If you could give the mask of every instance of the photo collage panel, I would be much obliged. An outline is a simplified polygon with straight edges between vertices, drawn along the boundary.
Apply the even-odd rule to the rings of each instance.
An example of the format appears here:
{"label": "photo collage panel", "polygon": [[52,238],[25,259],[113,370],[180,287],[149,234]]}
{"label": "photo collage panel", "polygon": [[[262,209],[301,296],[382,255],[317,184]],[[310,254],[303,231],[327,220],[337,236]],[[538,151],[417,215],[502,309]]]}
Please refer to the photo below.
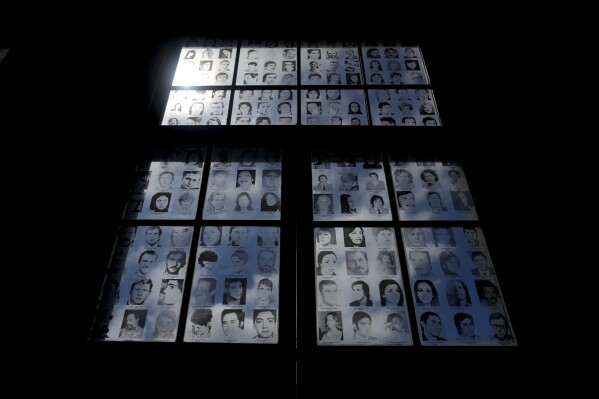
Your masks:
{"label": "photo collage panel", "polygon": [[235,91],[233,109],[231,119],[231,125],[293,125],[297,124],[297,110],[296,104],[297,90],[291,90],[287,89],[275,90],[263,88],[262,90],[243,89]]}
{"label": "photo collage panel", "polygon": [[279,254],[280,236],[279,226],[202,226],[193,278],[193,282],[184,337],[185,342],[266,343],[274,344],[278,342],[279,278],[280,258]]}
{"label": "photo collage panel", "polygon": [[413,162],[393,161],[391,165],[393,182],[400,220],[479,220],[466,179],[465,174],[461,166],[453,164],[434,161],[428,162]]}
{"label": "photo collage panel", "polygon": [[397,249],[395,229],[391,227],[319,227],[314,230],[315,249],[317,337],[319,345],[413,345],[412,341],[408,307],[406,301],[406,291],[403,283],[400,256]]}
{"label": "photo collage panel", "polygon": [[388,221],[392,220],[390,204],[381,154],[375,151],[362,153],[336,153],[321,150],[312,152],[312,169],[313,211],[314,221],[365,220],[383,220]]}
{"label": "photo collage panel", "polygon": [[353,126],[364,125],[368,125],[368,113],[366,109],[364,90],[349,90],[329,89],[323,90],[315,89],[301,90],[302,125],[348,125]]}
{"label": "photo collage panel", "polygon": [[504,306],[503,299],[481,227],[405,227],[401,229],[408,266],[410,283],[414,299],[419,338],[422,345],[516,345],[508,315]]}
{"label": "photo collage panel", "polygon": [[363,80],[359,55],[359,50],[356,42],[340,41],[318,41],[314,42],[308,41],[304,41],[301,48],[302,66],[301,83],[304,85],[358,85],[363,84]]}
{"label": "photo collage panel", "polygon": [[195,86],[232,85],[235,64],[237,51],[237,40],[215,39],[206,39],[209,43],[204,42],[204,46],[198,47],[182,47],[179,57],[175,73],[172,84],[174,86]]}
{"label": "photo collage panel", "polygon": [[413,85],[417,85],[430,84],[424,63],[420,48],[417,46],[396,46],[392,43],[384,42],[362,42],[362,53],[366,75],[366,83],[370,85],[398,85],[402,84]]}
{"label": "photo collage panel", "polygon": [[138,163],[134,176],[127,203],[124,212],[124,219],[175,220],[194,220],[196,216],[206,151],[205,145],[195,147],[182,147],[163,150],[152,155],[151,160]]}
{"label": "photo collage panel", "polygon": [[227,90],[215,89],[217,90],[171,90],[161,125],[226,125],[227,121],[231,91]]}
{"label": "photo collage panel", "polygon": [[240,49],[240,57],[237,75],[237,80],[236,84],[240,86],[257,85],[261,86],[280,85],[297,85],[298,77],[297,43],[292,40],[259,40],[255,41],[246,39],[242,43]]}
{"label": "photo collage panel", "polygon": [[185,287],[185,281],[193,231],[192,226],[181,226],[148,225],[133,227],[122,227],[117,235],[117,239],[111,262],[105,277],[90,338],[94,340],[117,341],[159,341],[174,342],[176,338],[182,299]]}
{"label": "photo collage panel", "polygon": [[213,150],[207,190],[203,214],[203,218],[207,220],[257,220],[280,220],[281,206],[281,150],[277,148],[229,148],[216,146]]}
{"label": "photo collage panel", "polygon": [[400,89],[388,89],[368,90],[371,118],[373,125],[387,126],[440,126],[441,124],[438,113],[432,90],[423,88],[421,89],[410,89],[402,88]]}

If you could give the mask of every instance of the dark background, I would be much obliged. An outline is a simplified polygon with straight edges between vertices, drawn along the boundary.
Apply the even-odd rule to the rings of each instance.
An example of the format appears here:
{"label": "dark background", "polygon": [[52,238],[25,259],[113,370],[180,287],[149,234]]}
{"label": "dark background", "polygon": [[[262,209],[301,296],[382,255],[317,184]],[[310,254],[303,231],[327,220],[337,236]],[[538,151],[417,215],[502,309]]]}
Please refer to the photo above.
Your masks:
{"label": "dark background", "polygon": [[[523,89],[534,90],[530,71],[535,71],[536,38],[520,34],[521,18],[513,15],[501,22],[491,22],[490,18],[451,17],[422,8],[397,14],[383,10],[355,10],[355,18],[341,17],[339,9],[304,11],[291,15],[281,11],[243,13],[246,23],[226,19],[227,6],[185,10],[179,13],[154,10],[155,17],[96,10],[93,17],[59,18],[42,24],[24,23],[2,33],[0,45],[12,48],[0,69],[0,94],[4,108],[5,131],[19,143],[19,158],[27,160],[22,176],[35,175],[39,181],[24,183],[29,189],[18,202],[18,209],[33,209],[34,222],[44,226],[34,253],[31,279],[41,281],[41,298],[26,305],[44,326],[26,324],[19,336],[36,349],[37,372],[43,374],[56,367],[64,376],[73,376],[94,390],[119,392],[113,386],[122,376],[143,377],[154,388],[168,392],[185,380],[199,387],[215,382],[224,388],[241,389],[259,380],[258,389],[280,382],[283,395],[294,392],[296,360],[300,397],[313,394],[373,392],[373,386],[401,393],[402,384],[417,384],[428,392],[448,392],[450,386],[486,381],[493,393],[509,393],[517,382],[532,383],[528,370],[551,371],[537,351],[560,343],[559,335],[550,330],[546,316],[554,305],[540,300],[539,281],[552,271],[548,253],[558,240],[538,230],[545,216],[535,194],[541,184],[530,170],[541,161],[538,149],[521,138],[523,129],[538,130],[538,120],[521,116],[539,115],[529,102],[521,101]],[[157,127],[165,92],[172,75],[164,68],[170,40],[187,33],[245,38],[348,39],[396,39],[421,46],[444,126],[437,129],[337,129],[326,127],[253,128],[208,130],[197,142],[255,144],[296,141],[285,149],[287,159],[305,163],[310,146],[346,145],[355,140],[361,149],[372,135],[399,138],[399,151],[422,156],[462,159],[519,345],[515,348],[393,348],[316,348],[313,324],[313,275],[299,277],[299,324],[299,347],[295,349],[293,322],[281,330],[281,345],[199,345],[140,343],[88,343],[86,339],[93,308],[121,214],[130,174],[140,147],[189,142],[193,140],[186,132]],[[282,227],[296,230],[300,246],[311,227],[302,211],[285,215]],[[294,187],[288,179],[284,184],[286,206],[309,204],[309,192],[300,191],[292,203]],[[282,281],[282,306],[295,307],[293,275]],[[17,356],[15,370],[27,371],[27,360]],[[329,388],[322,392],[315,383],[316,378]],[[164,378],[165,384],[153,384],[154,377]],[[60,379],[49,386],[62,387]],[[297,187],[308,185],[300,179]]]}

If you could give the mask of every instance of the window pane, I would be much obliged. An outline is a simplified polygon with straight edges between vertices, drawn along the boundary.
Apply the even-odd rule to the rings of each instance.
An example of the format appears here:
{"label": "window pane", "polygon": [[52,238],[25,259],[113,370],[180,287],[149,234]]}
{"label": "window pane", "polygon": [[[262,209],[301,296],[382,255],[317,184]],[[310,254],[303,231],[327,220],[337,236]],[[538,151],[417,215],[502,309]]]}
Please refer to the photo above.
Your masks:
{"label": "window pane", "polygon": [[177,86],[229,85],[232,85],[233,72],[237,49],[236,41],[227,40],[224,44],[221,39],[217,42],[213,43],[207,43],[211,46],[198,47],[194,46],[182,48],[180,54],[172,85]]}
{"label": "window pane", "polygon": [[196,216],[206,149],[204,146],[167,149],[153,155],[150,162],[141,162],[137,167],[125,212],[125,219],[193,220]]}
{"label": "window pane", "polygon": [[291,40],[260,40],[256,41],[244,40],[242,44],[237,76],[237,85],[297,85],[297,45],[295,41]]}
{"label": "window pane", "polygon": [[232,118],[231,125],[293,125],[297,124],[297,108],[296,104],[297,90],[273,90],[264,88],[260,90],[242,89],[235,92]]}
{"label": "window pane", "polygon": [[368,90],[372,123],[373,125],[394,126],[436,126],[441,125],[437,109],[432,90],[426,89],[411,89],[400,88],[396,89],[390,89]]}
{"label": "window pane", "polygon": [[312,168],[313,202],[314,220],[391,220],[390,203],[387,190],[385,173],[382,164],[381,154],[377,151],[365,153],[336,153],[320,150],[312,152]]}
{"label": "window pane", "polygon": [[314,228],[317,305],[317,332],[319,345],[412,345],[411,331],[400,262],[395,239],[395,230],[390,227],[334,227]]}
{"label": "window pane", "polygon": [[215,147],[213,153],[203,218],[209,220],[221,220],[225,219],[242,220],[254,220],[259,219],[280,220],[281,204],[281,153],[279,148],[274,149],[258,148],[235,148]]}
{"label": "window pane", "polygon": [[106,276],[98,306],[99,311],[97,315],[92,333],[92,339],[106,340],[163,341],[174,342],[176,337],[182,298],[183,297],[193,226],[153,226],[123,227],[119,233],[111,264]]}
{"label": "window pane", "polygon": [[464,172],[460,166],[454,165],[447,165],[440,162],[410,162],[396,161],[391,166],[400,220],[478,220],[477,214]]}
{"label": "window pane", "polygon": [[253,342],[274,343],[278,342],[279,255],[279,228],[274,226],[251,227],[245,226],[203,226],[198,249],[198,259],[194,270],[193,285],[184,340],[190,342],[229,342],[242,343]]}
{"label": "window pane", "polygon": [[423,345],[464,344],[499,345],[515,345],[515,341],[491,260],[481,228],[477,227],[435,227],[407,228],[401,229],[408,259],[410,282],[413,294],[419,328],[420,341]]}
{"label": "window pane", "polygon": [[226,125],[229,106],[230,90],[171,90],[163,118],[162,125]]}
{"label": "window pane", "polygon": [[368,125],[368,114],[365,101],[364,90],[349,90],[329,89],[325,90],[312,89],[301,91],[302,117],[302,124],[307,125]]}

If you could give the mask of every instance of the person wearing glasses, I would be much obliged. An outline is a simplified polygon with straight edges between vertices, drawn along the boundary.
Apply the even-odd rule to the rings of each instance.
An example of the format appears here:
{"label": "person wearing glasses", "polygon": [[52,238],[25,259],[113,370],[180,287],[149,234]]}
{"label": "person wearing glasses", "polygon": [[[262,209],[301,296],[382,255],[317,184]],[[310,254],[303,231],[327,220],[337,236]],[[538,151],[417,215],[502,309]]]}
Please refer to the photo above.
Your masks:
{"label": "person wearing glasses", "polygon": [[506,343],[514,343],[514,339],[510,332],[509,324],[505,316],[497,312],[493,313],[489,316],[489,321],[492,327],[495,332],[495,334],[491,336],[491,340],[495,342]]}

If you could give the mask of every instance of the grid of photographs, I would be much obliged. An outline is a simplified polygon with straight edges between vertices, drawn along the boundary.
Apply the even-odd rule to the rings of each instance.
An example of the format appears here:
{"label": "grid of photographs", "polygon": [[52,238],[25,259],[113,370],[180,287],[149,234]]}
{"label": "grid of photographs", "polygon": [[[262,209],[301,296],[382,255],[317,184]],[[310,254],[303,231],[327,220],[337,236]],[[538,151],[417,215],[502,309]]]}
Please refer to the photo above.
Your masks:
{"label": "grid of photographs", "polygon": [[192,46],[188,46],[182,47],[173,80],[172,86],[188,86],[231,85],[233,77],[237,50],[237,40],[216,39],[206,39],[209,43],[204,42],[204,46],[200,47]]}
{"label": "grid of photographs", "polygon": [[[479,220],[463,169],[458,165],[433,161],[429,162],[410,162],[396,161],[391,163],[392,174],[400,220]],[[390,154],[390,159],[395,159],[394,155]]]}
{"label": "grid of photographs", "polygon": [[297,85],[297,43],[292,40],[244,40],[241,46],[239,63],[237,75],[237,85]]}
{"label": "grid of photographs", "polygon": [[194,220],[197,212],[206,146],[185,147],[166,149],[152,155],[152,161],[142,162],[137,165],[133,183],[125,209],[124,214],[124,219],[175,220]]}
{"label": "grid of photographs", "polygon": [[407,258],[410,281],[413,294],[420,341],[422,345],[517,345],[504,303],[481,227],[405,227],[401,229]]}
{"label": "grid of photographs", "polygon": [[192,291],[185,330],[184,341],[189,342],[264,343],[278,343],[279,277],[279,227],[271,226],[204,226],[201,231],[198,249],[198,256],[194,271]]}
{"label": "grid of photographs", "polygon": [[319,345],[412,345],[409,316],[403,284],[400,260],[397,250],[395,230],[391,227],[319,227],[314,229],[317,308],[317,336]]}
{"label": "grid of photographs", "polygon": [[359,51],[356,42],[340,41],[317,41],[315,42],[303,41],[301,48],[302,65],[301,78],[302,85],[358,85],[363,84],[363,80],[359,57]]}
{"label": "grid of photographs", "polygon": [[301,90],[302,124],[306,125],[368,125],[368,114],[365,101],[365,95],[363,90],[349,90],[329,89],[325,90],[313,89]]}
{"label": "grid of photographs", "polygon": [[345,153],[320,150],[312,152],[313,211],[315,221],[350,220],[392,220],[385,174],[382,164],[381,154],[377,151],[361,153]]}
{"label": "grid of photographs", "polygon": [[408,47],[398,46],[389,42],[362,42],[362,53],[366,76],[366,83],[373,85],[381,85],[386,84],[393,85],[408,84],[412,85],[419,84],[430,84],[420,49],[417,45]]}
{"label": "grid of photographs", "polygon": [[373,125],[389,126],[440,126],[441,124],[438,114],[437,109],[432,90],[428,89],[403,89],[390,89],[368,90],[371,119]]}
{"label": "grid of photographs", "polygon": [[203,214],[203,218],[207,220],[221,220],[225,219],[234,220],[280,220],[281,204],[281,148],[239,148],[215,147],[212,154],[212,160]]}
{"label": "grid of photographs", "polygon": [[171,90],[161,125],[226,125],[231,91],[218,89],[216,90]]}
{"label": "grid of photographs", "polygon": [[122,227],[118,234],[110,266],[106,274],[90,338],[94,340],[121,341],[159,341],[174,342],[176,338],[182,299],[193,230],[191,226],[147,226]]}
{"label": "grid of photographs", "polygon": [[297,124],[297,91],[285,89],[280,90],[264,89],[260,90],[244,89],[235,91],[233,109],[231,120],[231,125],[293,125]]}

